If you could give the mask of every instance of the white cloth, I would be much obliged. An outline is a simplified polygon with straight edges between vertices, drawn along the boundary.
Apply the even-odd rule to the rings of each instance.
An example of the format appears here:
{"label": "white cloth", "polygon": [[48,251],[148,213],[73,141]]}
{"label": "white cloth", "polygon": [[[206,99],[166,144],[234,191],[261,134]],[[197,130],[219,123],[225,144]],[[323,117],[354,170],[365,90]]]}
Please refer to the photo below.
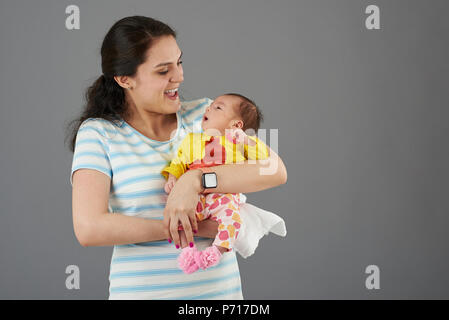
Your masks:
{"label": "white cloth", "polygon": [[237,238],[234,244],[234,249],[244,258],[251,256],[255,251],[261,238],[271,232],[280,236],[285,237],[287,233],[285,223],[283,219],[277,215],[273,213],[259,208],[246,202],[246,196],[242,194],[240,196],[240,215],[243,223],[242,224]]}

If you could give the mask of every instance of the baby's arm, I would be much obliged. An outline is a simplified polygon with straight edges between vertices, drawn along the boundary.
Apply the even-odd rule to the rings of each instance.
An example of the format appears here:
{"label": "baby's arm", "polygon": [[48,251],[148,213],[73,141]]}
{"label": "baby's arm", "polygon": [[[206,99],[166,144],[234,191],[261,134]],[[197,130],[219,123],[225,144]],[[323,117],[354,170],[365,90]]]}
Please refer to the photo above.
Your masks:
{"label": "baby's arm", "polygon": [[189,150],[188,140],[184,139],[181,144],[178,150],[177,155],[170,163],[169,165],[165,167],[162,171],[162,175],[168,179],[164,186],[164,189],[167,194],[169,194],[177,180],[182,174],[186,172],[188,159],[187,156],[183,150]]}
{"label": "baby's arm", "polygon": [[170,172],[168,178],[168,179],[166,183],[165,184],[164,189],[167,194],[169,194],[174,186],[177,180],[177,178],[173,175]]}

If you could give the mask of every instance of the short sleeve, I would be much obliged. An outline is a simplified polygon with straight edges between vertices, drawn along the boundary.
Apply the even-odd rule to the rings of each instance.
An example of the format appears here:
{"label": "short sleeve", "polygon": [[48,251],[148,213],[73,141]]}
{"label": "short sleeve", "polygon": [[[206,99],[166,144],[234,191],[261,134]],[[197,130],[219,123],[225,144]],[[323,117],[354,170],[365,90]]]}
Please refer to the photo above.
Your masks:
{"label": "short sleeve", "polygon": [[109,146],[105,128],[103,127],[102,122],[94,119],[88,119],[82,123],[77,133],[70,178],[70,183],[72,184],[73,173],[77,170],[82,169],[93,169],[101,172],[112,178],[112,170],[108,154],[109,152]]}
{"label": "short sleeve", "polygon": [[203,98],[190,101],[181,101],[181,111],[180,113],[183,120],[183,123],[185,127],[189,132],[198,133],[202,132],[201,124],[203,116],[207,107],[214,101],[209,98]]}

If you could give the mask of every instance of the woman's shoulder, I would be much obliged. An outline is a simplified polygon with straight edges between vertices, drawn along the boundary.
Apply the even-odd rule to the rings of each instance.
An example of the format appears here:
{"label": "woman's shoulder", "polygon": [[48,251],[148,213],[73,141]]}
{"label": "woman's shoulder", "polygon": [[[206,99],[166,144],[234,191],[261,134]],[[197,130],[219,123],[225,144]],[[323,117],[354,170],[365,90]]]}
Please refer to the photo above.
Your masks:
{"label": "woman's shoulder", "polygon": [[205,97],[201,98],[192,100],[185,101],[181,101],[181,111],[182,111],[186,112],[197,108],[205,105],[209,106],[213,101],[213,100],[207,97]]}
{"label": "woman's shoulder", "polygon": [[183,120],[184,126],[190,131],[197,131],[201,130],[201,120],[206,109],[213,101],[212,99],[205,97],[207,98],[194,99],[196,100],[182,101],[181,106],[179,113]]}
{"label": "woman's shoulder", "polygon": [[181,101],[181,103],[180,114],[185,118],[189,118],[187,119],[191,120],[195,118],[200,114],[203,114],[205,110],[213,101],[212,99],[205,97],[206,98],[202,98],[193,100],[185,101]]}
{"label": "woman's shoulder", "polygon": [[118,120],[114,121],[110,121],[102,118],[89,118],[81,123],[78,133],[87,132],[93,133],[102,136],[103,138],[110,139],[114,137],[118,132],[118,131],[123,125],[123,121]]}

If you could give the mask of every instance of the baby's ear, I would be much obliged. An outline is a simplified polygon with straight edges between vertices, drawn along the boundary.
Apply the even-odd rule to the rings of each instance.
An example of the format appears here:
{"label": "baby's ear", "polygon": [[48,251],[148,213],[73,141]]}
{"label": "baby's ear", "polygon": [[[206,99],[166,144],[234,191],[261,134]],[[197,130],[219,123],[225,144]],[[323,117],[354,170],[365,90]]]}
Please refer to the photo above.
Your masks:
{"label": "baby's ear", "polygon": [[243,121],[241,120],[232,120],[232,128],[244,129],[243,128]]}

